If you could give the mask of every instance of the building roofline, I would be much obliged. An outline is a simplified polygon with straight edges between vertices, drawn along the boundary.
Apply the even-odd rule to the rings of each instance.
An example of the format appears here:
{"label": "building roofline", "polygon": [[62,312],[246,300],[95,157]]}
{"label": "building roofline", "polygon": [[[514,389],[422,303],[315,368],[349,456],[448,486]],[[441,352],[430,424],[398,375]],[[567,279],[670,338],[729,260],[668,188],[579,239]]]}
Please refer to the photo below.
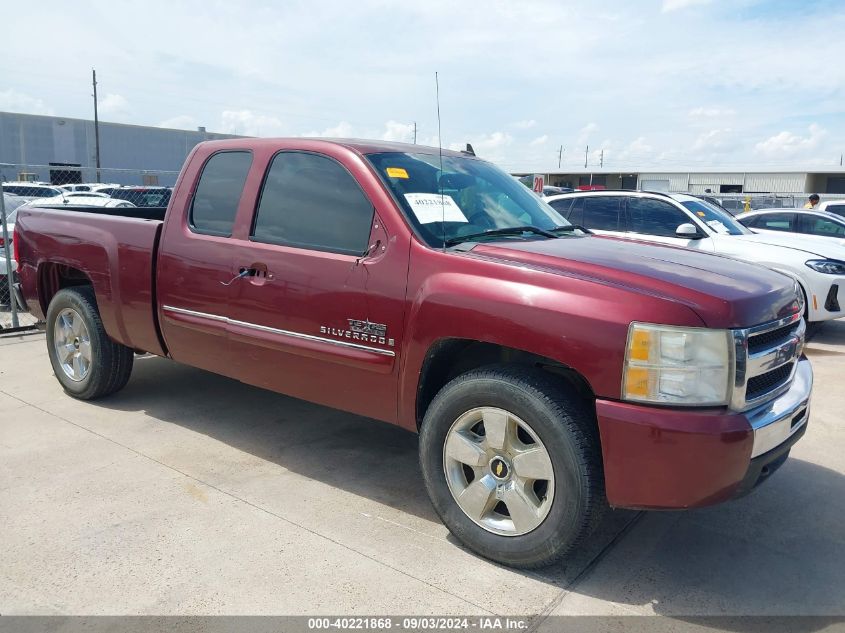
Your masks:
{"label": "building roofline", "polygon": [[[98,125],[121,126],[119,127],[133,128],[150,129],[192,133],[199,134],[206,134],[210,136],[223,136],[235,138],[252,138],[247,136],[237,135],[221,132],[203,131],[196,129],[189,129],[162,127],[153,125],[145,125],[108,121],[100,119]],[[93,119],[89,119],[52,115],[34,114],[4,111],[0,111],[0,116],[7,115],[37,119],[47,119],[93,124]]]}

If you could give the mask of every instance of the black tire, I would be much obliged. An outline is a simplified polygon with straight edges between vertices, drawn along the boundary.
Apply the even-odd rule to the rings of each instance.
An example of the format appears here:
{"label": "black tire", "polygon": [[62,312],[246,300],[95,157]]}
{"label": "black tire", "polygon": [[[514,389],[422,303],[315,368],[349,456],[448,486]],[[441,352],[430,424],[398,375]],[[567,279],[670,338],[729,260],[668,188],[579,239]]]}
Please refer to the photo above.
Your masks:
{"label": "black tire", "polygon": [[[438,515],[456,538],[468,548],[489,559],[512,567],[535,568],[549,565],[561,559],[591,533],[607,508],[605,496],[600,444],[594,412],[575,391],[560,380],[534,368],[510,366],[490,366],[456,377],[439,392],[427,410],[420,432],[420,463],[427,491]],[[554,470],[554,494],[548,514],[536,529],[520,536],[504,536],[485,529],[465,514],[451,493],[444,470],[444,443],[454,422],[465,413],[478,407],[495,407],[511,412],[529,424],[546,448]]]}
{"label": "black tire", "polygon": [[[133,350],[110,339],[106,333],[99,314],[93,289],[88,286],[79,286],[61,290],[53,297],[48,308],[46,320],[46,333],[48,353],[55,375],[66,392],[73,397],[82,400],[91,400],[103,397],[119,391],[127,384],[132,371],[134,356]],[[62,311],[69,308],[80,315],[90,337],[91,359],[87,374],[82,380],[74,380],[66,374],[59,359],[55,344],[55,323]]]}

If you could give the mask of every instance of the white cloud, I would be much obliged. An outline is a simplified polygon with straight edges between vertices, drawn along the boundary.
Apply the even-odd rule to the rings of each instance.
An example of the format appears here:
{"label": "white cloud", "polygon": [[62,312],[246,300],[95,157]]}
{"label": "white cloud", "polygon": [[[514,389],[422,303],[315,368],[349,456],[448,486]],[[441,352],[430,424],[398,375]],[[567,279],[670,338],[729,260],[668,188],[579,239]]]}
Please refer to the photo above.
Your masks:
{"label": "white cloud", "polygon": [[353,126],[349,123],[345,121],[341,121],[335,126],[324,129],[321,133],[313,134],[313,136],[317,136],[333,138],[350,138],[356,136]]}
{"label": "white cloud", "polygon": [[634,140],[627,146],[626,151],[632,154],[646,154],[652,152],[654,148],[646,142],[646,138],[641,136]]}
{"label": "white cloud", "polygon": [[790,158],[802,155],[809,155],[819,148],[823,141],[828,135],[828,131],[814,123],[809,126],[808,130],[809,134],[803,137],[788,131],[783,131],[755,145],[755,151],[760,154],[771,157]]}
{"label": "white cloud", "polygon": [[194,129],[199,126],[198,120],[189,115],[180,115],[164,120],[157,124],[157,127],[175,129],[180,129],[185,130]]}
{"label": "white cloud", "polygon": [[519,129],[530,129],[536,125],[536,121],[532,119],[530,120],[523,120],[515,122],[513,126]]}
{"label": "white cloud", "polygon": [[54,113],[53,109],[47,106],[44,101],[13,89],[9,89],[0,92],[0,111],[19,112],[32,114],[53,115]]}
{"label": "white cloud", "polygon": [[691,118],[714,118],[731,116],[735,114],[734,109],[713,107],[708,108],[706,107],[697,107],[689,111],[688,116]]}
{"label": "white cloud", "polygon": [[391,120],[385,123],[385,130],[381,136],[382,140],[402,142],[412,142],[414,139],[414,125],[402,123]]}
{"label": "white cloud", "polygon": [[696,6],[700,6],[710,4],[711,0],[663,0],[662,9],[664,13],[680,10]]}
{"label": "white cloud", "polygon": [[241,110],[237,111],[227,110],[222,112],[219,131],[223,133],[248,136],[260,136],[269,137],[286,135],[286,126],[279,118],[256,113],[251,110]]}
{"label": "white cloud", "polygon": [[120,94],[109,93],[99,100],[98,109],[100,113],[114,117],[124,117],[132,113],[128,100]]}
{"label": "white cloud", "polygon": [[589,142],[591,135],[598,131],[600,129],[597,124],[591,122],[584,126],[580,131],[578,136],[576,140],[576,146],[581,146],[586,144]]}
{"label": "white cloud", "polygon": [[693,144],[692,149],[696,151],[701,151],[720,152],[728,150],[735,145],[736,139],[734,132],[731,128],[716,128],[700,134]]}
{"label": "white cloud", "polygon": [[466,142],[449,144],[449,149],[457,151],[465,149],[467,142],[471,144],[477,155],[494,162],[502,160],[506,154],[505,150],[513,143],[513,137],[505,132],[497,131],[490,134],[485,134],[469,138]]}
{"label": "white cloud", "polygon": [[537,146],[542,145],[548,142],[548,135],[543,135],[541,136],[536,138],[532,140],[529,144],[531,146]]}

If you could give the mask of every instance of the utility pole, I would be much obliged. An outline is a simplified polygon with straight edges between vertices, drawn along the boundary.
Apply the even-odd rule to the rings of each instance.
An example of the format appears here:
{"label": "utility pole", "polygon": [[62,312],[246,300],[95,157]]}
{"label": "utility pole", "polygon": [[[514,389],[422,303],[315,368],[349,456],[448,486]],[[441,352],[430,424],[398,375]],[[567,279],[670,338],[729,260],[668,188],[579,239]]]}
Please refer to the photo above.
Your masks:
{"label": "utility pole", "polygon": [[603,155],[604,151],[602,148],[600,156],[600,167],[603,167]]}
{"label": "utility pole", "polygon": [[100,171],[100,154],[99,133],[98,110],[97,85],[96,74],[96,70],[92,69],[93,90],[94,108],[95,147],[96,177],[97,182],[101,182]]}
{"label": "utility pole", "polygon": [[585,151],[585,163],[584,168],[586,169],[588,165],[588,161],[589,145],[587,145]]}
{"label": "utility pole", "polygon": [[561,144],[559,151],[559,160],[558,167],[560,170],[562,161],[562,156],[564,149],[562,145]]}
{"label": "utility pole", "polygon": [[413,130],[414,128],[413,135],[413,144],[417,144],[417,124],[415,120],[413,123]]}

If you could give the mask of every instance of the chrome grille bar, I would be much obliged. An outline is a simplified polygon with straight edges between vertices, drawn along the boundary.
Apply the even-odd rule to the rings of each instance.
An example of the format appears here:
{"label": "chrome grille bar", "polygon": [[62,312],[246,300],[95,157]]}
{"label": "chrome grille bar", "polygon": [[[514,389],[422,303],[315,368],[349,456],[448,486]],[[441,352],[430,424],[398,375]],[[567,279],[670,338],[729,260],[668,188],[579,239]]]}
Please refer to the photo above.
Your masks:
{"label": "chrome grille bar", "polygon": [[[794,377],[796,362],[803,350],[806,328],[800,312],[789,317],[750,328],[733,330],[734,344],[734,386],[730,405],[733,410],[745,411],[761,404],[787,391]],[[748,380],[774,372],[791,362],[792,368],[787,377],[776,382],[771,389],[747,398]],[[770,333],[779,329],[784,329],[784,337],[764,345],[753,345],[754,338]],[[749,343],[756,350],[752,353],[749,352]],[[761,343],[767,342],[764,338]]]}

